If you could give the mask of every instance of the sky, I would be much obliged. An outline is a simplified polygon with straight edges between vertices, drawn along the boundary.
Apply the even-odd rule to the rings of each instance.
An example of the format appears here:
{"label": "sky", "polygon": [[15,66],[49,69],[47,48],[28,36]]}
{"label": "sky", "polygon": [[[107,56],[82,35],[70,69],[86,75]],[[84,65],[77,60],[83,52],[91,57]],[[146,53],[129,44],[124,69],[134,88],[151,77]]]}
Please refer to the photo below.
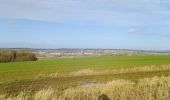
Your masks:
{"label": "sky", "polygon": [[170,50],[170,0],[0,0],[0,48],[61,48],[94,48],[117,49],[131,49],[154,50]]}

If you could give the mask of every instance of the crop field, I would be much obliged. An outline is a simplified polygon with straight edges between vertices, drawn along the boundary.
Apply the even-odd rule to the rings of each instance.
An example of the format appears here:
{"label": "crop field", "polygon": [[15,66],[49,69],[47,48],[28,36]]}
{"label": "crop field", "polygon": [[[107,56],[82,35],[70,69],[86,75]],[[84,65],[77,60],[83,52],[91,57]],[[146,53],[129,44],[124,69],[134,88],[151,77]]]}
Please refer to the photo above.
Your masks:
{"label": "crop field", "polygon": [[[30,100],[30,98],[38,100],[42,100],[43,97],[40,96],[40,94],[44,94],[47,98],[43,100],[51,100],[58,97],[58,100],[83,100],[83,96],[87,95],[85,100],[92,100],[92,99],[96,100],[99,95],[103,93],[111,98],[115,97],[120,100],[125,100],[123,94],[121,94],[121,90],[118,91],[116,89],[115,83],[121,85],[117,86],[125,92],[124,96],[129,92],[122,88],[123,86],[130,87],[131,91],[135,90],[133,95],[139,90],[135,89],[132,84],[137,84],[136,87],[139,88],[145,86],[142,84],[149,81],[146,80],[153,80],[153,86],[155,89],[158,83],[164,81],[169,80],[170,70],[170,56],[165,56],[161,55],[157,56],[149,55],[140,55],[138,56],[100,56],[68,58],[39,58],[38,61],[17,62],[5,63],[0,63],[0,99],[5,99],[10,98],[18,100]],[[117,91],[114,95],[109,93],[109,88],[96,90],[96,88],[105,88],[104,84],[108,86],[113,85],[113,91]],[[162,95],[167,98],[161,100],[168,100],[167,94],[163,93],[158,95]],[[165,88],[169,81],[167,81],[166,84],[162,83],[159,83],[166,86],[160,88]],[[82,96],[76,94],[79,93],[85,94]],[[90,91],[89,94],[84,91]],[[117,95],[123,96],[121,97],[116,97]],[[141,89],[142,93],[145,91]],[[26,97],[24,93],[28,94]],[[155,99],[146,99],[149,100],[153,100]],[[88,95],[93,94],[93,96]],[[140,95],[139,93],[135,95]],[[152,96],[147,97],[152,98]],[[130,96],[126,98],[131,98]],[[142,98],[144,100],[147,98]],[[154,91],[148,90],[152,92]],[[73,92],[71,95],[71,91]]]}

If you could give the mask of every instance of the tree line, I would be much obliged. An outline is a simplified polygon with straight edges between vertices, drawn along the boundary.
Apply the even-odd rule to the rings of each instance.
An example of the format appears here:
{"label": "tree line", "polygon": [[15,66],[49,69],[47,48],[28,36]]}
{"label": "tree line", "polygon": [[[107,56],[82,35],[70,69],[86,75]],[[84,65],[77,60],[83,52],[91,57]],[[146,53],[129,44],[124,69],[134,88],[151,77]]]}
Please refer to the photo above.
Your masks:
{"label": "tree line", "polygon": [[31,50],[0,50],[0,63],[5,62],[12,62],[27,61],[36,61],[37,59],[36,55],[34,53],[33,54]]}

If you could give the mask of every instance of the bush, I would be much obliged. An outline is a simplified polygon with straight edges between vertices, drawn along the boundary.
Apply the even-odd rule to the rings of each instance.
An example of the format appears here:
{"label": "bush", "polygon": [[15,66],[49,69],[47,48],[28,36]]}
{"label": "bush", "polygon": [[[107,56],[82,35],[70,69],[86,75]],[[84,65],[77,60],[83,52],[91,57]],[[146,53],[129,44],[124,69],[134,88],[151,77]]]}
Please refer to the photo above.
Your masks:
{"label": "bush", "polygon": [[12,62],[27,61],[36,61],[37,59],[37,58],[34,53],[33,54],[31,50],[0,50],[0,63],[5,62]]}

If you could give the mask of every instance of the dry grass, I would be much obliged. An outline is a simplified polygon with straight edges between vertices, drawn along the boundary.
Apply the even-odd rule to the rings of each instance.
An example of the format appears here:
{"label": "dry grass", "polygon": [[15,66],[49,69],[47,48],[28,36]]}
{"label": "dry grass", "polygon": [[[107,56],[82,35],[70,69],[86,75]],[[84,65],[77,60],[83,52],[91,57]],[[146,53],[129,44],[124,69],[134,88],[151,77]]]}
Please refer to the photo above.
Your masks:
{"label": "dry grass", "polygon": [[157,65],[153,65],[149,66],[137,67],[122,69],[112,70],[112,73],[118,74],[119,73],[128,73],[131,72],[129,73],[134,72],[146,72],[157,71],[170,70],[170,65],[163,65],[155,66]]}
{"label": "dry grass", "polygon": [[59,98],[56,96],[59,95],[55,93],[58,92],[53,90],[54,89],[48,88],[48,89],[44,89],[39,91],[32,95],[29,95],[29,94],[25,92],[21,92],[18,96],[14,97],[5,98],[5,96],[0,96],[0,100],[59,100],[55,98]]}
{"label": "dry grass", "polygon": [[112,100],[169,100],[170,98],[170,77],[155,77],[150,79],[149,78],[143,79],[141,79],[135,82],[134,81],[122,80],[116,80],[109,82],[105,84],[97,84],[96,86],[90,87],[82,87],[70,88],[63,91],[62,92],[62,93],[51,88],[42,90],[35,93],[35,94],[27,96],[22,92],[21,94],[16,97],[12,98],[4,98],[2,95],[1,100],[98,100],[99,96],[103,95],[102,94],[106,96]]}
{"label": "dry grass", "polygon": [[34,100],[55,100],[56,97],[57,99],[57,94],[54,93],[58,92],[53,90],[54,89],[48,88],[50,89],[45,89],[37,92],[33,97]]}
{"label": "dry grass", "polygon": [[77,76],[81,76],[94,75],[107,74],[111,74],[109,73],[114,74],[126,73],[141,72],[148,72],[157,71],[170,70],[170,65],[161,65],[159,66],[153,65],[149,66],[137,67],[122,69],[107,70],[101,71],[96,71],[92,69],[83,69],[78,71],[72,72],[71,71],[70,75]]}
{"label": "dry grass", "polygon": [[76,71],[75,71],[68,73],[59,73],[57,72],[45,74],[41,74],[37,75],[36,79],[37,78],[52,78],[63,77],[78,76],[83,76],[98,75],[113,74],[129,73],[142,72],[148,72],[157,71],[161,71],[170,70],[170,65],[158,65],[160,66],[153,65],[149,65],[151,66],[136,67],[120,69],[108,70],[104,70],[100,71],[100,70],[97,71],[93,69],[83,69]]}
{"label": "dry grass", "polygon": [[37,78],[42,78],[55,77],[64,77],[64,75],[60,74],[57,72],[53,73],[47,74],[39,74],[38,73]]}
{"label": "dry grass", "polygon": [[99,74],[101,73],[91,69],[83,69],[78,71],[72,72],[71,71],[70,75],[77,76],[83,76],[94,75]]}
{"label": "dry grass", "polygon": [[118,80],[110,82],[109,82],[106,84],[100,84],[93,87],[84,87],[72,88],[65,90],[63,95],[60,97],[63,97],[62,100],[65,100],[66,97],[69,100],[97,100],[100,95],[104,94],[108,96],[111,100],[169,100],[170,98],[170,77],[166,78],[164,77],[158,78],[160,77],[154,77],[156,78],[148,79],[143,79],[138,81],[138,83],[130,81],[122,80]]}
{"label": "dry grass", "polygon": [[0,100],[29,100],[30,98],[30,96],[26,96],[28,95],[24,92],[21,92],[18,96],[10,98],[9,96],[9,98],[5,98],[4,96],[4,98],[0,98]]}

